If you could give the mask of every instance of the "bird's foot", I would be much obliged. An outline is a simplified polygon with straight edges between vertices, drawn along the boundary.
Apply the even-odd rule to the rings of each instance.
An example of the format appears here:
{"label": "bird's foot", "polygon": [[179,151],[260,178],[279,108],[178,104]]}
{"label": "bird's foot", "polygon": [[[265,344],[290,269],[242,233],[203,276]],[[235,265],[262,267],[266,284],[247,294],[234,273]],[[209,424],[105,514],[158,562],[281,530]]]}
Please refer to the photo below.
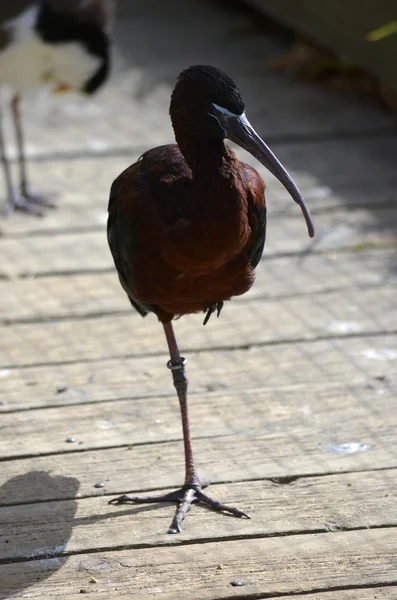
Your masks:
{"label": "bird's foot", "polygon": [[43,195],[30,193],[31,192],[26,191],[18,193],[13,191],[6,207],[4,215],[9,216],[14,212],[18,211],[35,216],[40,217],[44,216],[44,209],[56,208],[56,205]]}
{"label": "bird's foot", "polygon": [[218,512],[224,512],[242,518],[242,517],[250,519],[248,514],[237,508],[231,507],[212,498],[203,492],[203,488],[208,486],[210,482],[206,481],[199,484],[188,484],[177,490],[162,495],[152,496],[135,496],[123,495],[117,498],[110,500],[108,504],[114,504],[116,505],[130,503],[134,504],[147,503],[178,502],[178,508],[168,531],[169,535],[181,532],[181,524],[190,508],[193,503],[198,503]]}
{"label": "bird's foot", "polygon": [[219,318],[222,309],[224,305],[224,301],[220,301],[215,303],[210,304],[207,310],[205,318],[203,322],[203,326],[207,324],[212,314],[216,311],[217,311],[217,317]]}

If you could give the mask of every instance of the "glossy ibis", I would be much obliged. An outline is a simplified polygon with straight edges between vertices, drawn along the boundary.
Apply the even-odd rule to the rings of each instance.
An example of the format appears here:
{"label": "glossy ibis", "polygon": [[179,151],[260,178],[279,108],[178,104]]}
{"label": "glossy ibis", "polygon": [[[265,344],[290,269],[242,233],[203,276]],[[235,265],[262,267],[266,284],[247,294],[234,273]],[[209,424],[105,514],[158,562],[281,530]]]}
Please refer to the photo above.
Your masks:
{"label": "glossy ibis", "polygon": [[202,489],[208,484],[200,480],[194,464],[189,425],[185,360],[180,354],[171,324],[174,317],[202,311],[206,313],[204,325],[215,310],[219,316],[225,301],[247,292],[254,282],[254,270],[260,260],[265,243],[266,211],[263,179],[253,168],[239,161],[234,153],[224,142],[227,137],[252,154],[283,184],[302,211],[311,237],[314,232],[309,210],[291,177],[247,120],[243,96],[236,84],[223,72],[214,67],[201,65],[188,68],[180,74],[171,98],[170,114],[177,144],[161,146],[148,151],[114,181],[110,193],[108,227],[108,239],[121,284],[135,309],[144,317],[149,311],[155,313],[163,326],[170,355],[167,367],[171,370],[180,405],[183,432],[186,470],[184,485],[177,491],[154,497],[124,495],[109,502],[116,504],[176,501],[179,506],[168,533],[179,532],[184,518],[192,503],[198,502],[218,511],[249,518],[245,512],[221,503],[208,496]]}
{"label": "glossy ibis", "polygon": [[11,110],[14,126],[18,152],[19,174],[19,190],[15,189],[12,183],[1,120],[0,121],[0,151],[4,174],[7,198],[6,214],[16,209],[35,214],[42,214],[40,206],[53,206],[43,196],[31,194],[27,179],[23,129],[20,110],[20,98],[22,94],[46,83],[52,85],[55,91],[75,90],[79,92],[91,94],[105,81],[109,70],[109,58],[110,42],[109,33],[114,3],[113,0],[2,0],[0,8],[0,84],[7,84],[12,90]]}

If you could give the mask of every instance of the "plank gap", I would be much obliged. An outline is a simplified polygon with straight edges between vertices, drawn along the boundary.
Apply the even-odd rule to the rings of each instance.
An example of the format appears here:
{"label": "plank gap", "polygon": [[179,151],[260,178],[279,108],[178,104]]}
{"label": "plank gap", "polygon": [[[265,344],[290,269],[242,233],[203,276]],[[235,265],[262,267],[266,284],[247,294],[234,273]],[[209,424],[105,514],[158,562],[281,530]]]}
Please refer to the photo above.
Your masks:
{"label": "plank gap", "polygon": [[[38,553],[33,556],[24,556],[0,559],[0,565],[16,563],[24,563],[51,558],[61,558],[78,555],[89,555],[109,551],[115,552],[127,550],[154,549],[158,547],[157,543],[143,542],[136,544],[124,544],[113,546],[107,546],[70,551],[44,553]],[[201,545],[216,542],[229,542],[234,541],[285,537],[301,535],[307,535],[319,533],[334,533],[320,528],[311,530],[295,530],[279,533],[253,534],[244,534],[225,536],[218,536],[214,535],[209,538],[200,538],[182,539],[178,540],[178,547],[194,545]],[[353,531],[365,529],[375,529],[381,527],[372,527],[368,528],[362,527],[351,529],[346,529],[346,531]],[[162,543],[162,547],[175,547],[175,542]]]}
{"label": "plank gap", "polygon": [[[39,229],[24,231],[12,231],[9,233],[0,232],[0,239],[20,239],[42,237],[55,237],[59,235],[81,235],[105,231],[105,225],[101,225],[93,224],[93,225],[74,227],[67,226],[50,229]],[[385,200],[377,200],[365,203],[356,202],[354,205],[348,206],[349,212],[353,212],[361,210],[366,210],[370,211],[374,209],[379,210],[395,209],[397,202],[393,199],[387,199]],[[338,205],[331,205],[322,207],[316,206],[310,208],[312,216],[330,215],[340,212],[342,206]],[[278,212],[272,214],[272,221],[275,222],[279,220],[283,220],[285,217],[282,213]],[[300,220],[302,215],[296,214],[290,214],[288,218]],[[266,256],[264,255],[261,260],[265,260]]]}
{"label": "plank gap", "polygon": [[[372,129],[349,129],[337,130],[331,129],[327,131],[302,132],[295,134],[287,134],[283,133],[270,135],[265,133],[261,134],[269,145],[280,146],[295,144],[298,145],[303,144],[337,142],[339,141],[369,139],[388,137],[395,137],[397,128],[393,126],[387,126],[385,127],[375,127]],[[76,146],[73,150],[57,151],[53,149],[49,152],[43,151],[44,152],[29,155],[29,161],[32,163],[55,162],[62,161],[75,161],[90,160],[94,159],[99,161],[103,158],[130,156],[142,154],[148,150],[148,146],[140,145],[136,146],[128,145],[124,146],[114,146],[110,148],[97,150],[93,152],[88,147],[81,150]],[[10,162],[16,162],[16,158],[12,157]]]}
{"label": "plank gap", "polygon": [[[346,469],[332,470],[325,472],[309,472],[287,477],[254,477],[236,480],[220,479],[211,484],[211,489],[217,486],[239,483],[269,482],[275,485],[289,485],[294,482],[322,478],[333,477],[341,475],[348,475],[387,472],[397,472],[397,468],[386,467],[378,467],[359,469]],[[77,497],[75,496],[63,496],[62,498],[38,499],[29,502],[23,501],[10,503],[0,502],[0,508],[4,507],[23,506],[77,500],[88,500],[94,498],[110,498],[124,494],[144,494],[171,489],[169,485],[164,485],[155,487],[142,487],[130,489],[122,489],[109,492],[86,494],[81,494]],[[84,452],[88,453],[128,447],[125,445],[114,448],[99,448],[82,450],[78,453]],[[144,442],[133,446],[142,446],[153,445],[153,442]],[[347,528],[346,530],[364,530],[368,527],[358,527],[352,528]],[[290,480],[289,484],[278,484],[278,480]],[[385,525],[385,527],[397,527],[396,525]],[[379,528],[384,526],[383,524],[375,527]],[[161,445],[164,442],[154,442]],[[210,436],[213,437],[227,437],[225,436]],[[182,443],[182,439],[176,441]],[[206,439],[204,438],[193,438],[196,439]],[[337,531],[345,530],[341,528]]]}
{"label": "plank gap", "polygon": [[[130,396],[122,396],[118,397],[87,400],[81,400],[78,404],[79,407],[86,406],[95,405],[100,407],[104,404],[113,404],[122,403],[127,401],[133,403],[140,400],[161,399],[171,398],[176,401],[176,394],[174,388],[168,392],[156,392]],[[48,404],[41,406],[23,407],[15,409],[7,409],[1,410],[0,414],[14,414],[26,412],[33,412],[51,409],[69,408],[73,405],[67,402],[63,403],[57,402],[53,404]],[[273,392],[275,388],[261,385],[257,387],[250,387],[246,386],[244,389],[245,394],[254,394],[260,392]],[[222,389],[205,392],[205,397],[213,399],[223,397],[226,392]],[[279,386],[276,391],[280,392],[286,390],[307,388],[307,384],[294,384],[290,385]],[[189,393],[189,398],[199,397],[203,395],[203,390],[191,390]],[[241,396],[241,389],[231,389],[226,393],[230,396]],[[354,383],[361,384],[366,384],[366,378],[359,381],[357,379]],[[324,382],[327,382],[327,378],[324,378]]]}
{"label": "plank gap", "polygon": [[[274,598],[281,598],[305,596],[305,595],[341,591],[373,589],[380,588],[393,587],[397,586],[397,580],[391,580],[385,582],[372,584],[368,583],[336,586],[330,586],[326,588],[313,588],[308,591],[296,591],[288,593],[281,592],[279,593],[272,593],[268,594],[239,596],[239,600],[266,600]],[[222,600],[235,600],[236,596],[231,596],[227,598],[222,598]]]}
{"label": "plank gap", "polygon": [[[178,540],[178,547],[197,545],[202,545],[215,542],[225,542],[258,540],[262,539],[323,534],[335,535],[341,532],[347,532],[386,529],[396,529],[397,525],[391,524],[381,524],[372,526],[342,527],[334,531],[324,528],[304,530],[292,529],[288,531],[252,534],[225,535],[219,536],[215,534],[208,538],[200,538],[182,539]],[[0,565],[16,563],[28,563],[37,560],[63,558],[70,556],[89,555],[110,551],[114,552],[128,550],[153,549],[158,547],[158,543],[146,542],[132,544],[123,544],[112,546],[98,546],[94,548],[76,550],[46,553],[46,552],[34,554],[34,556],[15,556],[10,558],[0,559]],[[175,547],[175,541],[162,543],[162,548],[171,548]],[[206,510],[211,510],[206,508],[202,506]]]}
{"label": "plank gap", "polygon": [[[387,240],[384,242],[370,242],[367,244],[342,245],[336,248],[317,248],[315,242],[309,242],[309,245],[298,251],[276,251],[269,254],[264,254],[261,260],[268,262],[285,258],[298,258],[303,259],[309,255],[325,256],[331,253],[337,256],[350,253],[355,253],[368,250],[375,251],[373,252],[397,248],[397,241],[391,240]],[[65,277],[81,275],[103,274],[107,274],[115,272],[115,268],[111,265],[106,267],[94,267],[89,269],[85,268],[78,269],[52,270],[34,273],[30,271],[24,271],[11,275],[4,272],[0,272],[0,280],[7,281],[22,279],[39,279],[53,277]]]}
{"label": "plank gap", "polygon": [[[0,319],[0,325],[5,327],[17,325],[25,325],[44,324],[62,322],[76,322],[88,319],[91,320],[104,318],[130,315],[135,313],[126,301],[126,309],[94,311],[72,315],[56,314],[49,316],[21,317]],[[324,288],[320,290],[308,291],[294,291],[271,295],[265,293],[246,297],[238,296],[233,298],[233,304],[250,304],[261,300],[263,303],[295,298],[320,298],[328,295],[332,293],[338,293],[342,291],[346,293],[358,292],[362,290],[363,286],[359,284],[354,284],[350,286],[332,286]],[[383,289],[389,285],[384,282],[367,283],[364,288],[369,290]]]}
{"label": "plank gap", "polygon": [[[395,529],[395,525],[389,526],[360,527],[340,530],[336,532],[326,531],[322,529],[316,530],[283,532],[282,534],[272,533],[273,534],[236,535],[184,540],[179,541],[178,547],[196,546],[222,542],[229,543],[241,541],[258,540],[273,538],[293,537],[298,538],[302,536],[321,534],[326,535],[337,535],[340,531],[347,532],[363,531],[364,530]],[[148,550],[157,548],[157,544],[145,543],[138,544],[128,544],[71,551],[57,552],[25,557],[16,557],[0,560],[0,565],[15,564],[38,562],[42,560],[65,558],[73,556],[88,556],[108,552],[116,553],[131,550]],[[273,592],[264,595],[250,594],[238,597],[242,600],[261,600],[284,597],[297,597],[310,594],[363,589],[368,589],[384,587],[393,587],[397,585],[397,579],[370,584],[369,583],[321,587],[311,589],[303,591],[279,592]],[[175,548],[175,542],[162,543],[162,548]],[[222,600],[234,600],[236,596],[222,597]]]}
{"label": "plank gap", "polygon": [[[369,338],[384,337],[390,337],[397,334],[397,329],[386,330],[351,332],[344,335],[338,334],[320,335],[307,339],[302,337],[292,338],[285,338],[282,340],[274,340],[259,342],[254,342],[232,345],[220,345],[208,347],[194,348],[184,347],[184,353],[222,352],[226,352],[238,350],[249,350],[250,348],[275,347],[291,344],[311,344],[314,342],[333,340],[343,340]],[[52,367],[61,365],[90,364],[98,361],[98,358],[82,358],[57,361],[48,361],[31,363],[11,364],[5,364],[0,367],[4,370],[10,370],[43,367]],[[165,356],[165,351],[150,351],[152,352],[129,353],[125,353],[118,355],[113,355],[106,359],[123,360],[141,357],[161,357]]]}

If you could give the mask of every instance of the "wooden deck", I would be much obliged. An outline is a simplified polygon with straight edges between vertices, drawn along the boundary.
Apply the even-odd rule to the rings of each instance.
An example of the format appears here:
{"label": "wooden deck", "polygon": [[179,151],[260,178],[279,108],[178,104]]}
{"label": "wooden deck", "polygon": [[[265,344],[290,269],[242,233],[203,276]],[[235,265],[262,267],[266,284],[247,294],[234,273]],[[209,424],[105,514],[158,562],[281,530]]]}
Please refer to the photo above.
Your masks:
{"label": "wooden deck", "polygon": [[[27,102],[32,177],[37,187],[60,190],[59,208],[42,220],[18,216],[0,223],[0,358],[0,598],[77,598],[189,600],[296,598],[304,600],[364,600],[397,599],[397,300],[396,126],[392,118],[352,97],[338,97],[266,71],[266,61],[280,50],[279,41],[248,30],[240,13],[227,14],[208,2],[123,1],[119,15],[116,40],[117,66],[113,81],[91,105],[65,98],[44,108],[34,100]],[[167,536],[174,506],[108,506],[107,501],[118,493],[170,489],[183,481],[183,461],[178,406],[166,364],[167,356],[163,335],[153,316],[144,320],[132,312],[117,281],[105,236],[107,198],[111,180],[146,148],[172,139],[168,113],[169,92],[181,67],[206,61],[224,68],[238,80],[246,94],[248,116],[296,178],[312,209],[318,234],[310,243],[299,211],[277,182],[266,173],[269,209],[268,242],[252,292],[226,306],[220,318],[203,327],[200,314],[176,323],[177,336],[188,360],[193,438],[200,474],[211,477],[213,495],[250,512],[252,520],[238,520],[196,507],[188,514],[181,535]]]}

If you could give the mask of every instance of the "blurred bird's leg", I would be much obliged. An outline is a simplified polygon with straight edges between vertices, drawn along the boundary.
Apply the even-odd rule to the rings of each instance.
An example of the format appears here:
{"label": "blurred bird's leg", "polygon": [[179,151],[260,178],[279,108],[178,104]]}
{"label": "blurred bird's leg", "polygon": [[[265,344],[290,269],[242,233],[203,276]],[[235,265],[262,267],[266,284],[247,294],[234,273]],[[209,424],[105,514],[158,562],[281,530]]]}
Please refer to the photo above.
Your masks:
{"label": "blurred bird's leg", "polygon": [[32,194],[29,189],[27,174],[27,168],[24,145],[25,147],[20,104],[20,97],[16,93],[11,102],[11,108],[17,145],[20,182],[19,184],[20,190],[19,196],[15,204],[15,209],[40,216],[44,213],[37,207],[40,206],[47,208],[53,208],[56,206],[41,195]]}
{"label": "blurred bird's leg", "polygon": [[250,518],[245,512],[221,503],[204,493],[202,489],[209,485],[209,481],[200,481],[195,468],[191,440],[187,396],[188,381],[185,370],[186,360],[180,355],[173,329],[171,322],[163,325],[169,349],[170,359],[167,364],[172,373],[174,385],[176,389],[180,406],[183,434],[185,462],[185,482],[183,487],[175,491],[157,496],[132,496],[124,495],[110,501],[109,504],[138,503],[177,502],[178,508],[170,527],[167,533],[179,533],[181,529],[181,524],[193,503],[200,503],[215,511],[228,513],[238,517]]}
{"label": "blurred bird's leg", "polygon": [[14,197],[15,193],[12,184],[11,173],[9,161],[6,152],[5,142],[2,119],[1,108],[0,109],[0,152],[6,190],[7,195],[6,204],[4,209],[4,213],[8,216],[12,212],[15,205],[15,201]]}

